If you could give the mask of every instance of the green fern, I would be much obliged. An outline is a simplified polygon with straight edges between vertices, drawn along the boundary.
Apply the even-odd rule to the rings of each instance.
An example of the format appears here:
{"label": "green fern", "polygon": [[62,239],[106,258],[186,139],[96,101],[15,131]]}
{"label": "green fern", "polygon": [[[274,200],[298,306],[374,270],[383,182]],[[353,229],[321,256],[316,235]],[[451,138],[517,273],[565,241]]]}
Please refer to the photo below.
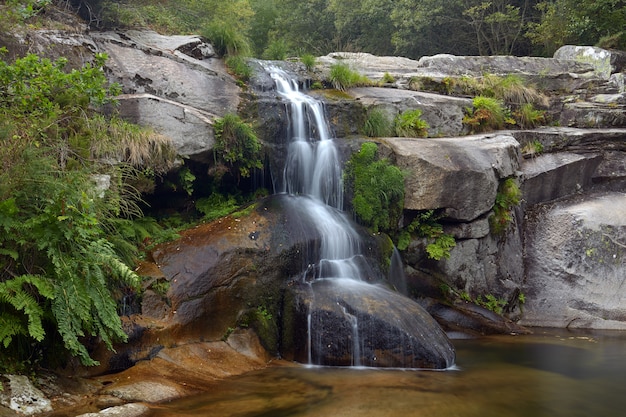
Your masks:
{"label": "green fern", "polygon": [[[24,321],[19,319],[17,315],[10,316],[5,310],[3,318],[7,323],[7,327],[0,335],[0,340],[6,348],[12,341],[12,337],[19,334],[28,336],[37,341],[43,341],[45,334],[42,323],[42,318],[44,315],[44,311],[36,297],[39,296],[45,299],[53,299],[53,290],[51,284],[43,277],[32,275],[23,275],[0,283],[0,304],[7,304],[13,308],[15,313],[23,312],[27,319],[27,324],[24,326]],[[17,324],[21,322],[21,327]]]}

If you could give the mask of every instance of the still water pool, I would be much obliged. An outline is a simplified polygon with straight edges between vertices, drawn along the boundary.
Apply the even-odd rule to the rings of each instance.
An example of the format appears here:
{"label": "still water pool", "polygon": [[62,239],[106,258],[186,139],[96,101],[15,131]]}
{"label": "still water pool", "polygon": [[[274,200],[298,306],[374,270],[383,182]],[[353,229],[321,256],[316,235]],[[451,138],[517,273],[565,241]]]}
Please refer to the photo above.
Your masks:
{"label": "still water pool", "polygon": [[457,351],[457,366],[454,370],[432,371],[332,368],[309,368],[301,366],[277,366],[218,382],[206,394],[156,406],[153,415],[159,417],[207,416],[234,417],[331,416],[358,417],[453,417],[605,417],[626,415],[626,332],[560,332],[535,330],[534,335],[489,337],[478,339],[453,341]]}

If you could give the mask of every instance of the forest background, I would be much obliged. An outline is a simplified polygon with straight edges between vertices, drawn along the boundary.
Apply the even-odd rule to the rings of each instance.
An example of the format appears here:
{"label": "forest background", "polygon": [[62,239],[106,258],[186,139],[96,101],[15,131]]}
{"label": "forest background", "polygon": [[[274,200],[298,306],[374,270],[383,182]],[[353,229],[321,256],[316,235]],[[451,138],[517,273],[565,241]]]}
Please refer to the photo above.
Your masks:
{"label": "forest background", "polygon": [[556,49],[564,44],[596,45],[601,42],[607,47],[618,47],[626,22],[626,2],[622,0],[386,0],[184,0],[180,1],[166,0],[110,1],[106,0],[81,0],[72,2],[95,27],[104,28],[148,26],[162,33],[190,33],[211,35],[218,31],[228,31],[233,38],[240,38],[242,51],[259,58],[278,59],[305,54],[322,55],[335,51],[366,52],[381,56],[392,55],[416,59],[422,56],[443,53],[459,55],[482,55],[551,56]]}

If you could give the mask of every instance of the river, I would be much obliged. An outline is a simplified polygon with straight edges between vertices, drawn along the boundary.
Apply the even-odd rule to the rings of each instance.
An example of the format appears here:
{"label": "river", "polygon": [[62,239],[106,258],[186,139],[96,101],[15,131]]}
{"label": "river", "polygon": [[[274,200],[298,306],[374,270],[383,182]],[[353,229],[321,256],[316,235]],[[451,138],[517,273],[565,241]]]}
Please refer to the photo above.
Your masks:
{"label": "river", "polygon": [[204,394],[154,407],[154,416],[161,417],[187,416],[252,417],[312,416],[371,417],[549,417],[598,417],[621,416],[626,408],[626,332],[573,332],[549,330],[535,330],[534,334],[519,336],[493,336],[476,339],[454,340],[458,361],[454,369],[439,371],[386,369],[315,367],[281,363],[263,370],[217,382]]}

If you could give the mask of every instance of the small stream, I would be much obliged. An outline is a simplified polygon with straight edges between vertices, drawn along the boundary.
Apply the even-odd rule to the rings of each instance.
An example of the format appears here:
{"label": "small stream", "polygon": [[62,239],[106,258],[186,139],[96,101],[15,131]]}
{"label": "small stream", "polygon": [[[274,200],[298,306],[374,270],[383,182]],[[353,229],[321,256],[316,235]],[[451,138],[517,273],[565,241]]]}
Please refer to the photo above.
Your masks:
{"label": "small stream", "polygon": [[384,417],[597,417],[621,416],[626,408],[624,385],[626,370],[626,332],[573,332],[536,330],[535,335],[487,337],[473,340],[454,340],[457,351],[457,369],[444,371],[397,370],[389,369],[320,367],[285,364],[218,382],[203,395],[156,406],[153,415],[157,417],[209,416],[230,417],[335,416]]}

